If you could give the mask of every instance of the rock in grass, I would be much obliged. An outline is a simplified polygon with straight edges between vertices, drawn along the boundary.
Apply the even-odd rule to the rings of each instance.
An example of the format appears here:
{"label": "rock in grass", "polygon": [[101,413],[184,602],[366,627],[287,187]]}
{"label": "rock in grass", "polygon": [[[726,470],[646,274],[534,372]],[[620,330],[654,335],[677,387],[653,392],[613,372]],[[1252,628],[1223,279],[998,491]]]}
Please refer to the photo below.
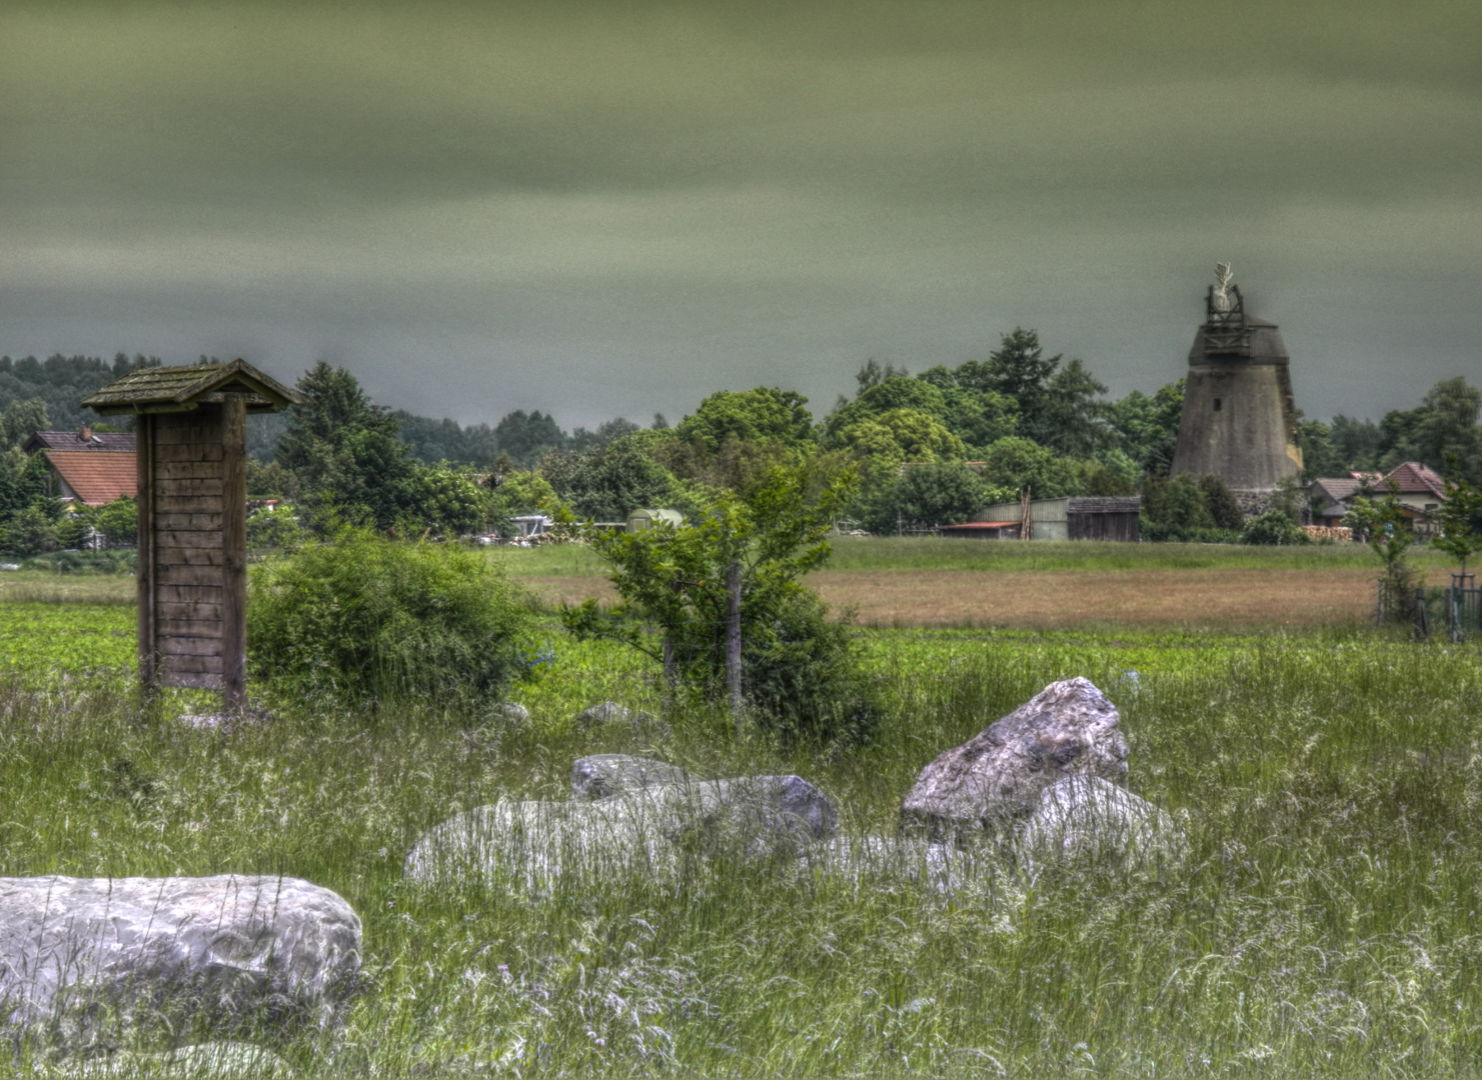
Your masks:
{"label": "rock in grass", "polygon": [[459,814],[423,834],[408,856],[406,873],[413,881],[455,884],[463,880],[542,891],[563,880],[599,881],[626,875],[670,876],[691,859],[746,859],[772,855],[795,855],[813,840],[831,835],[838,820],[832,803],[814,785],[796,776],[758,776],[723,780],[661,785],[593,801],[498,803]]}
{"label": "rock in grass", "polygon": [[0,1025],[14,1038],[29,1037],[64,1048],[105,1045],[124,1034],[212,1029],[226,1032],[332,1026],[340,1021],[357,984],[361,953],[361,926],[352,908],[334,892],[295,878],[220,876],[200,878],[97,878],[45,877],[0,879]]}
{"label": "rock in grass", "polygon": [[588,755],[575,761],[571,773],[571,786],[575,797],[589,800],[603,798],[664,785],[690,783],[689,773],[678,767],[647,757],[619,754]]}
{"label": "rock in grass", "polygon": [[55,1071],[62,1076],[88,1078],[128,1078],[155,1077],[188,1080],[284,1080],[293,1075],[293,1070],[277,1055],[262,1047],[240,1042],[214,1042],[180,1047],[165,1053],[144,1053],[122,1052],[106,1058],[92,1060],[76,1066],[64,1065]]}
{"label": "rock in grass", "polygon": [[521,730],[529,727],[531,717],[529,709],[524,704],[516,702],[502,702],[493,706],[490,711],[490,715],[501,722],[509,728],[515,730]]}
{"label": "rock in grass", "polygon": [[1120,717],[1111,702],[1086,678],[1075,678],[1050,684],[1042,692],[959,747],[946,751],[924,768],[902,804],[903,822],[928,827],[935,832],[960,832],[967,829],[998,826],[1035,808],[1040,790],[1071,775],[1095,776],[1116,783],[1126,778],[1128,747],[1117,725]]}
{"label": "rock in grass", "polygon": [[1185,837],[1171,815],[1146,800],[1098,777],[1073,775],[1041,790],[1038,805],[1021,828],[1019,840],[1020,858],[1030,872],[1053,863],[1097,863],[1127,867],[1145,867],[1182,858],[1187,846]]}

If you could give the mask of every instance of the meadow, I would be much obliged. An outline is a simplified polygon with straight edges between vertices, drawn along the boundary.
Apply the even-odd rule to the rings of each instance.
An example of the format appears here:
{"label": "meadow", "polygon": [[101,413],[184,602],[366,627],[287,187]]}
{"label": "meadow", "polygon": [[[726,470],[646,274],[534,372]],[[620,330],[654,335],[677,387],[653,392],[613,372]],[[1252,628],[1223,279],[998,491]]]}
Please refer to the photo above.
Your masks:
{"label": "meadow", "polygon": [[[1472,1077],[1482,1072],[1482,895],[1476,870],[1482,859],[1482,659],[1475,645],[1412,644],[1346,618],[1296,627],[1172,611],[1159,623],[1084,622],[946,628],[907,617],[860,630],[870,666],[889,699],[889,721],[870,746],[824,753],[775,745],[703,712],[664,713],[653,671],[621,646],[571,642],[550,622],[541,631],[553,660],[515,694],[532,712],[527,725],[487,708],[384,702],[375,710],[255,693],[275,719],[228,733],[183,728],[173,717],[206,703],[184,692],[142,711],[130,680],[132,611],[127,604],[61,593],[69,583],[19,580],[0,599],[0,791],[0,875],[283,873],[339,890],[365,920],[368,988],[339,1037],[277,1047],[309,1076],[1061,1077]],[[462,809],[504,798],[565,798],[571,760],[597,752],[651,753],[706,777],[795,771],[829,792],[865,868],[702,866],[668,884],[634,872],[590,889],[417,888],[402,880],[402,859],[421,831]],[[863,839],[892,832],[899,803],[919,769],[1055,679],[1086,675],[1118,705],[1131,750],[1129,788],[1174,814],[1191,842],[1185,862],[1141,875],[1098,865],[1027,874],[995,864],[957,894],[868,863]],[[842,549],[832,572],[844,575],[978,574],[988,594],[1018,576],[1148,572],[1373,573],[1335,554],[1332,564],[1231,566],[1215,552],[1156,552],[1158,559],[1208,558],[1196,567],[1089,565],[1117,554],[1070,553],[1088,565],[1057,566],[1053,552],[1025,552],[1021,566],[908,565],[920,548]],[[535,580],[596,578],[580,549],[537,549],[515,575]],[[583,730],[572,719],[581,708],[606,698],[651,711],[656,719]],[[977,552],[928,554],[940,563],[983,553]]]}
{"label": "meadow", "polygon": [[[1290,547],[1256,547],[1235,545],[982,541],[928,538],[841,538],[835,540],[833,558],[808,580],[836,612],[851,612],[859,625],[871,627],[955,627],[1116,630],[1129,628],[1259,632],[1362,627],[1372,621],[1377,559],[1363,544],[1319,544]],[[575,602],[589,595],[615,602],[597,557],[579,544],[498,550],[489,555],[549,603]],[[1409,559],[1431,584],[1446,584],[1448,567],[1440,553],[1417,547]]]}

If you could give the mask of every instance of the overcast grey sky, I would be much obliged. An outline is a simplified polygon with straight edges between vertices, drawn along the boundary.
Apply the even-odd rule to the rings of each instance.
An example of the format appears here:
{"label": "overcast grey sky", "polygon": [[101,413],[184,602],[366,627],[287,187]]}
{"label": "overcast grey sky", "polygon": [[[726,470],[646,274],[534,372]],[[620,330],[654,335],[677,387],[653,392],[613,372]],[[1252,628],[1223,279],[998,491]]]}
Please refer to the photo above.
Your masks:
{"label": "overcast grey sky", "polygon": [[1250,311],[1281,324],[1299,405],[1309,416],[1382,415],[1450,375],[1482,381],[1482,9],[1474,0],[1191,3],[1186,0],[821,0],[698,2],[108,2],[3,0],[0,16],[0,353],[149,353],[173,363],[239,355],[290,381],[320,358],[345,366],[385,405],[491,424],[512,408],[549,410],[567,427],[613,417],[683,416],[709,392],[771,384],[801,390],[821,416],[870,357],[918,369],[983,356],[1015,325],[1037,328],[1049,350],[1081,357],[1117,396],[1180,377],[1215,261],[1232,261]]}

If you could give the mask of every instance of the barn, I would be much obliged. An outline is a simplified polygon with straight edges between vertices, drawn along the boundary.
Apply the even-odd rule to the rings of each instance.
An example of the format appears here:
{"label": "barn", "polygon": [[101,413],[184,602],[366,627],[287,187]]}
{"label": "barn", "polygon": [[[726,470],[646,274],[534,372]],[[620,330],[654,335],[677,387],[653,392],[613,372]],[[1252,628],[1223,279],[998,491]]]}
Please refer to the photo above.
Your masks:
{"label": "barn", "polygon": [[1014,522],[1020,524],[1020,536],[1027,516],[1029,540],[1103,540],[1137,542],[1140,538],[1139,521],[1141,498],[1137,496],[1073,496],[1029,501],[1027,513],[1024,504],[1017,502],[996,504],[983,509],[977,516],[981,522]]}

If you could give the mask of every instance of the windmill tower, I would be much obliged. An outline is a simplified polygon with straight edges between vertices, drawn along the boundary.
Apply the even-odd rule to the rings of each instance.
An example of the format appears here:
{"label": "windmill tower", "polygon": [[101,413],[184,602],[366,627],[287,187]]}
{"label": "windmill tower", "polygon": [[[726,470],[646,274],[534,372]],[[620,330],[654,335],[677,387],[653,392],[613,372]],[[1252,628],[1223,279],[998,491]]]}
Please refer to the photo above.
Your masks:
{"label": "windmill tower", "polygon": [[1180,425],[1171,472],[1219,476],[1248,513],[1263,509],[1281,479],[1299,474],[1303,462],[1296,440],[1296,416],[1289,374],[1289,358],[1276,324],[1246,314],[1240,288],[1232,283],[1229,264],[1216,265],[1217,285],[1210,286],[1206,302],[1206,317],[1191,348]]}

